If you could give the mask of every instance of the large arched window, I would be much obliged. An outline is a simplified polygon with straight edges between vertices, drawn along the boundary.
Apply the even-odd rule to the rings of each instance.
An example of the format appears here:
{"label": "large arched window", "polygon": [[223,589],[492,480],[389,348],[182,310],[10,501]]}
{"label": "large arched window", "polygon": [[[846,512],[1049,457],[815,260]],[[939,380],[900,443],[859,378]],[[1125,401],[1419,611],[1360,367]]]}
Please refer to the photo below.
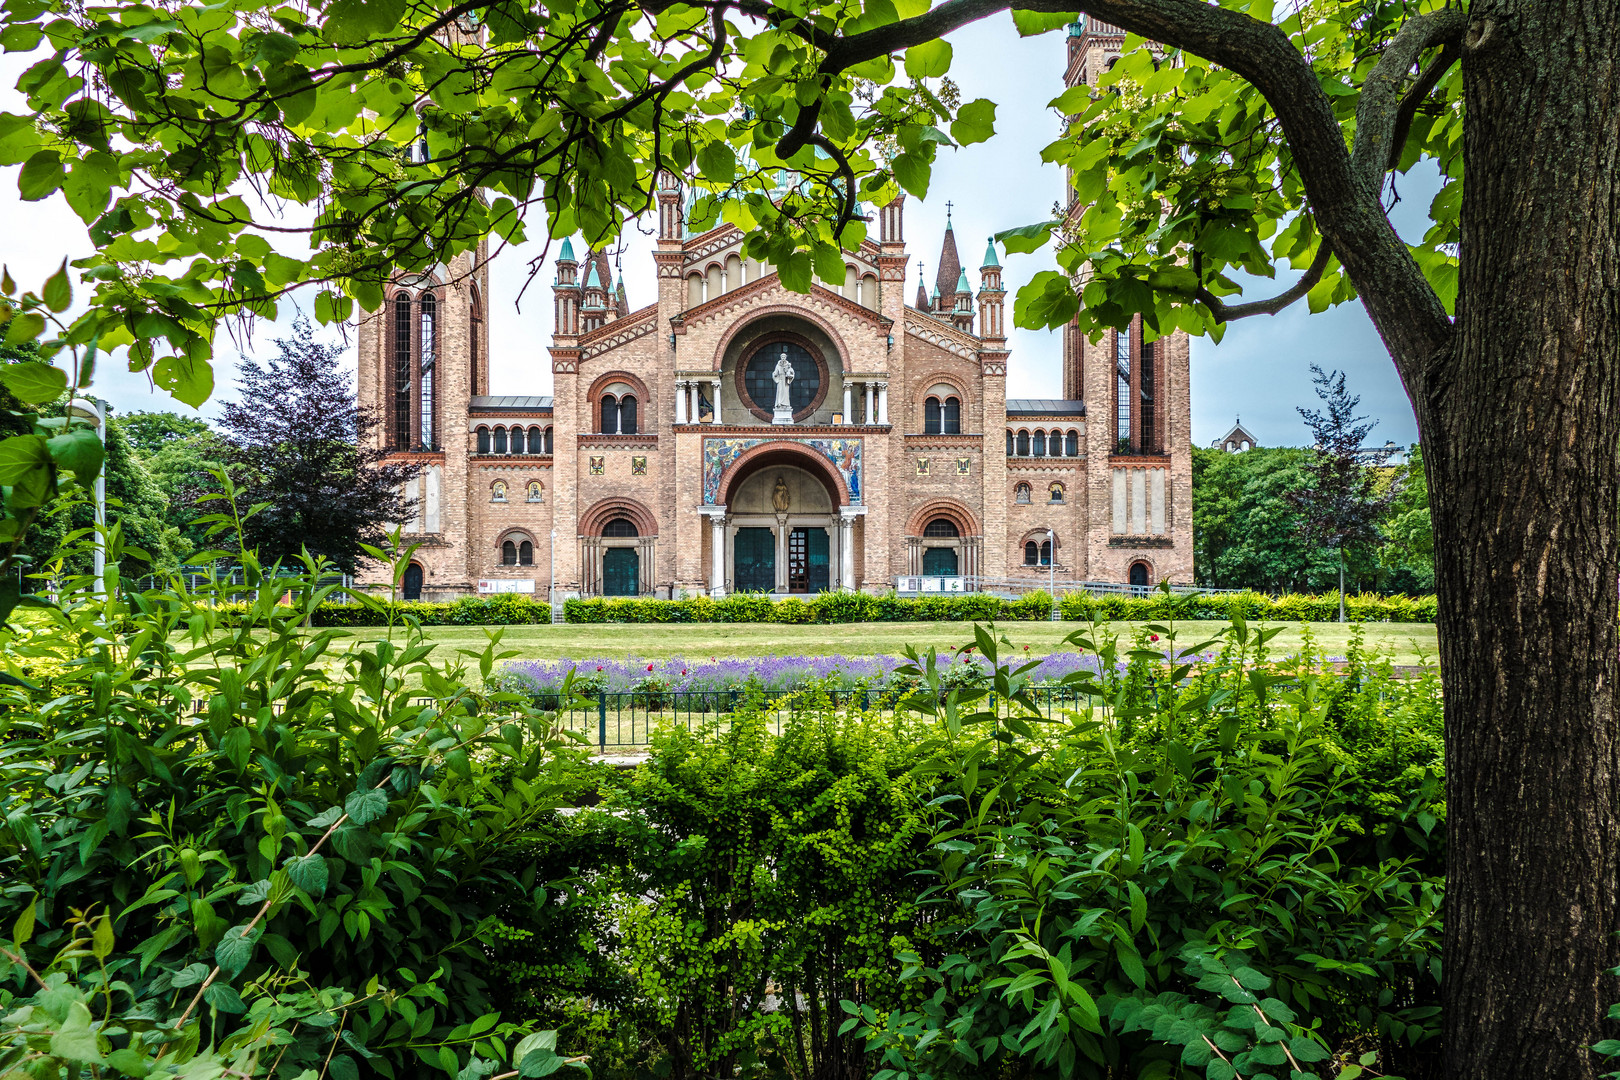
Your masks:
{"label": "large arched window", "polygon": [[436,398],[435,383],[438,336],[437,303],[434,294],[425,291],[420,298],[419,388],[420,408],[419,444],[428,448],[436,447],[435,417],[436,413]]}
{"label": "large arched window", "polygon": [[1030,437],[1029,432],[1025,430],[1020,430],[1017,436],[1017,456],[1029,456],[1030,452]]}
{"label": "large arched window", "polygon": [[637,528],[633,522],[627,518],[620,517],[609,521],[603,528],[601,536],[611,538],[634,538],[639,535]]}
{"label": "large arched window", "polygon": [[534,561],[533,543],[526,539],[520,542],[518,549],[518,564],[525,566],[532,566]]}
{"label": "large arched window", "polygon": [[480,425],[477,430],[477,452],[481,454],[487,454],[491,452],[492,442],[490,427]]}
{"label": "large arched window", "polygon": [[544,453],[549,455],[554,453],[554,440],[553,427],[549,426],[544,429]]}
{"label": "large arched window", "polygon": [[511,540],[505,540],[502,545],[502,565],[513,566],[518,564],[518,551],[516,543]]}
{"label": "large arched window", "polygon": [[1078,456],[1079,452],[1078,433],[1074,430],[1070,430],[1067,434],[1066,438],[1065,451],[1066,455],[1072,457]]}
{"label": "large arched window", "polygon": [[761,344],[740,367],[742,377],[740,389],[745,404],[760,418],[769,419],[773,417],[776,394],[775,370],[785,355],[794,376],[788,386],[788,400],[796,420],[804,420],[825,397],[825,367],[816,354],[799,341],[778,338]]}
{"label": "large arched window", "polygon": [[1038,430],[1033,434],[1033,456],[1040,457],[1046,456],[1046,435],[1044,431]]}
{"label": "large arched window", "polygon": [[520,426],[513,426],[510,430],[510,453],[515,454],[524,454],[524,429]]}
{"label": "large arched window", "polygon": [[633,395],[627,394],[619,399],[619,433],[624,434],[638,434],[637,400]]}
{"label": "large arched window", "polygon": [[610,395],[605,395],[600,401],[600,426],[602,434],[617,434],[619,430],[619,408],[618,399]]}
{"label": "large arched window", "polygon": [[960,534],[957,525],[948,518],[939,517],[929,521],[924,530],[923,534],[924,538],[957,538]]}
{"label": "large arched window", "polygon": [[1024,546],[1024,565],[1031,566],[1038,565],[1039,555],[1039,546],[1032,540],[1026,542]]}
{"label": "large arched window", "polygon": [[1045,566],[1051,566],[1053,561],[1052,554],[1052,541],[1043,541],[1040,545],[1040,565]]}
{"label": "large arched window", "polygon": [[503,427],[496,427],[494,430],[494,453],[499,454],[503,454],[507,453],[508,442],[507,439],[507,430]]}
{"label": "large arched window", "polygon": [[942,433],[947,434],[960,434],[961,403],[957,397],[952,396],[945,399],[942,406]]}
{"label": "large arched window", "polygon": [[479,291],[476,284],[469,289],[469,320],[470,393],[475,396],[480,394],[480,374],[479,370],[480,340],[483,321]]}
{"label": "large arched window", "polygon": [[538,426],[531,426],[528,430],[528,436],[527,445],[529,454],[536,455],[550,451],[545,446],[543,433]]}
{"label": "large arched window", "polygon": [[394,383],[393,422],[393,446],[397,449],[409,449],[412,444],[411,437],[412,365],[413,338],[412,300],[409,293],[400,292],[394,300],[393,355],[392,360]]}
{"label": "large arched window", "polygon": [[936,397],[931,396],[926,399],[925,406],[925,413],[924,434],[941,434],[942,411],[940,400]]}

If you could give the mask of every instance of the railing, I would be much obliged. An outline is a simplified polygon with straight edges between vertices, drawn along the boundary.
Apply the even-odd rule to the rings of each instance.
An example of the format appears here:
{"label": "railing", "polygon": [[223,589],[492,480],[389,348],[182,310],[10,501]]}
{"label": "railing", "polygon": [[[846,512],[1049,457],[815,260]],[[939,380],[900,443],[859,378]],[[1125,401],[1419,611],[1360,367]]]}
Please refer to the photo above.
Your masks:
{"label": "railing", "polygon": [[[897,595],[908,596],[984,593],[999,595],[1046,591],[1059,596],[1076,593],[1109,596],[1148,597],[1159,591],[1161,586],[1142,586],[1113,582],[1075,581],[1058,577],[1048,580],[1046,567],[1030,567],[1031,576],[1026,578],[999,579],[977,576],[902,575],[894,578]],[[1207,588],[1190,585],[1170,584],[1169,591],[1174,595],[1239,593],[1245,590],[1235,589]]]}
{"label": "railing", "polygon": [[[771,731],[780,736],[786,719],[798,711],[821,709],[841,713],[896,710],[915,689],[867,688],[844,690],[801,689],[754,692],[740,689],[709,691],[665,691],[646,689],[595,692],[564,702],[557,693],[540,692],[534,696],[537,707],[558,710],[559,727],[584,735],[602,751],[650,745],[653,732],[674,725],[692,730],[714,722],[724,729],[730,715],[744,708],[766,712]],[[1033,687],[1026,692],[1040,715],[1050,718],[1080,702],[1082,695],[1067,686]],[[998,714],[1010,708],[1007,702],[997,702]]]}

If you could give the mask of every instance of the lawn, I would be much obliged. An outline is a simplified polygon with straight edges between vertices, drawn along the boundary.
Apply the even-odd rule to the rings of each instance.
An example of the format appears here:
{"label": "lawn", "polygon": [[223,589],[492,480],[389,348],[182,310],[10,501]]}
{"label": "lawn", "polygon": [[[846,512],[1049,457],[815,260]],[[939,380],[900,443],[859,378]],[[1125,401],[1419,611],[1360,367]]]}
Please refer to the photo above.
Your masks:
{"label": "lawn", "polygon": [[[775,655],[898,655],[908,643],[923,649],[933,646],[945,651],[973,641],[971,624],[926,622],[817,625],[746,624],[633,624],[525,625],[505,627],[504,644],[524,659],[644,658],[651,659]],[[1432,624],[1365,624],[1367,644],[1389,651],[1397,663],[1412,664],[1436,656],[1436,630]],[[1028,644],[1031,656],[1066,649],[1064,638],[1082,627],[1084,623],[1014,622],[1000,626],[1020,652]],[[1287,624],[1273,642],[1273,649],[1284,653],[1299,648],[1306,624],[1319,651],[1330,657],[1343,656],[1352,627],[1345,623]],[[425,631],[431,640],[449,649],[481,649],[485,640],[485,627],[430,627]],[[1176,624],[1183,646],[1198,643],[1228,624],[1221,622],[1184,622]],[[350,632],[362,640],[381,636],[383,630],[359,629]],[[1123,638],[1141,623],[1112,624]]]}

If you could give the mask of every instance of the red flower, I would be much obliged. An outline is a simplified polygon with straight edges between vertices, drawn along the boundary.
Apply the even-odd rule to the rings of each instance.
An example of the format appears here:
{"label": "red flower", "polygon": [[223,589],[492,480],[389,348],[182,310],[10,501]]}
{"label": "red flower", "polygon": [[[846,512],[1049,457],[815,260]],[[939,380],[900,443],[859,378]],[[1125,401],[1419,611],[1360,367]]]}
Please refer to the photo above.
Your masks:
{"label": "red flower", "polygon": [[1150,636],[1150,641],[1155,642],[1159,641],[1159,636],[1155,634]]}
{"label": "red flower", "polygon": [[687,675],[688,671],[684,668],[681,673],[683,677]]}
{"label": "red flower", "polygon": [[1026,652],[1030,651],[1030,646],[1026,644],[1023,648]]}
{"label": "red flower", "polygon": [[596,669],[599,672],[603,670],[603,666],[599,665],[598,665]]}

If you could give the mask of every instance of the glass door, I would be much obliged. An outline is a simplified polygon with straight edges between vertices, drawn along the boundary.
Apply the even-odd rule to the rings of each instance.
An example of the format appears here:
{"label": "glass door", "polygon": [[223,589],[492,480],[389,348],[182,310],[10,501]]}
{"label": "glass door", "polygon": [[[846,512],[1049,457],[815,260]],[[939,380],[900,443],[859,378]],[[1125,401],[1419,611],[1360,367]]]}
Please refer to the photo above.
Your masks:
{"label": "glass door", "polygon": [[830,586],[830,546],[828,532],[825,528],[799,527],[791,530],[788,541],[788,578],[789,592],[806,593],[826,591]]}
{"label": "glass door", "polygon": [[958,556],[956,548],[942,547],[931,547],[924,549],[922,564],[923,574],[929,576],[958,576]]}
{"label": "glass door", "polygon": [[733,587],[735,591],[772,591],[775,587],[775,531],[767,527],[742,527],[737,530],[734,541],[734,558]]}
{"label": "glass door", "polygon": [[636,549],[628,547],[614,547],[603,550],[603,594],[607,596],[639,596],[639,559]]}

